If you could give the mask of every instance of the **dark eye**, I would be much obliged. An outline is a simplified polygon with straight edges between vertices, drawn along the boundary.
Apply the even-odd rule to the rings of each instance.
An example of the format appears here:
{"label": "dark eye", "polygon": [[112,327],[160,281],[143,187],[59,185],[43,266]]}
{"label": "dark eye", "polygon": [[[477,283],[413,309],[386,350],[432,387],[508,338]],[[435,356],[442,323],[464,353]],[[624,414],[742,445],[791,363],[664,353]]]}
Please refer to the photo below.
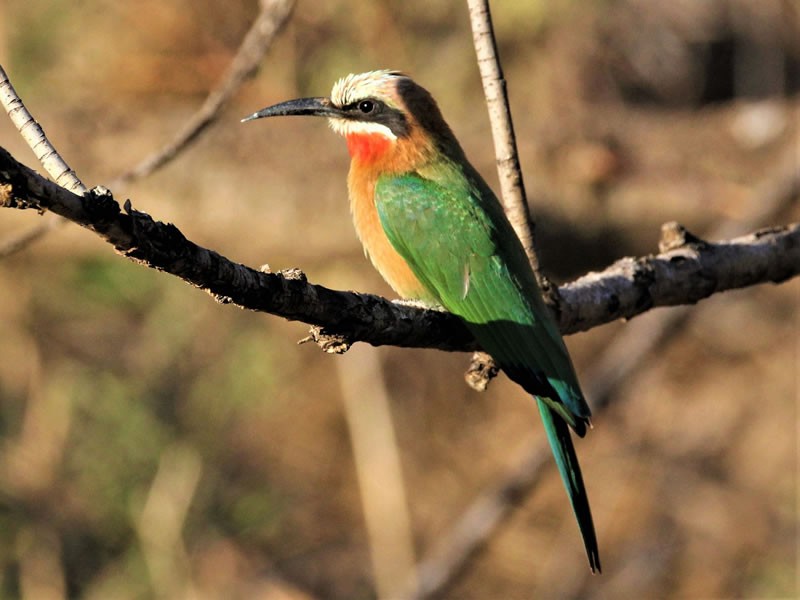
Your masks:
{"label": "dark eye", "polygon": [[358,110],[364,114],[369,114],[374,111],[376,106],[374,101],[370,100],[361,100],[357,106]]}

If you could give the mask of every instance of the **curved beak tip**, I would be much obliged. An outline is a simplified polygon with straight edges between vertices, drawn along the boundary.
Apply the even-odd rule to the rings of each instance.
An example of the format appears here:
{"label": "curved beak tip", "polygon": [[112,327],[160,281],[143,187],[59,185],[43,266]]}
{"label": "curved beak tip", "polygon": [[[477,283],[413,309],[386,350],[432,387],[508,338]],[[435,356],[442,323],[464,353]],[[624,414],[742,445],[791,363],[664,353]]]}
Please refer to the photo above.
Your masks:
{"label": "curved beak tip", "polygon": [[302,98],[280,103],[260,110],[242,119],[241,122],[245,122],[266,117],[299,115],[332,116],[338,114],[338,109],[334,107],[328,98],[314,97],[316,98]]}

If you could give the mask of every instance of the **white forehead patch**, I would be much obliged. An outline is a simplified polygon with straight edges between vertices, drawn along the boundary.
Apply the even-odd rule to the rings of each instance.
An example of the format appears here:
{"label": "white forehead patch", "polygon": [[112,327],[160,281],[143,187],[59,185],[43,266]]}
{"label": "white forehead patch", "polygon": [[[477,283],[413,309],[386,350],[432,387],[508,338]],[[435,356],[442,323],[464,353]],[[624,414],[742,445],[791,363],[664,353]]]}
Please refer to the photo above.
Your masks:
{"label": "white forehead patch", "polygon": [[387,86],[392,85],[396,79],[406,77],[402,73],[392,70],[379,70],[356,74],[351,74],[338,80],[334,85],[331,94],[331,99],[334,105],[341,107],[354,103],[362,99],[375,96],[385,98],[388,91]]}
{"label": "white forehead patch", "polygon": [[382,124],[373,122],[362,122],[339,118],[329,118],[328,122],[333,131],[345,137],[352,134],[377,134],[393,141],[398,137],[392,132],[390,128]]}

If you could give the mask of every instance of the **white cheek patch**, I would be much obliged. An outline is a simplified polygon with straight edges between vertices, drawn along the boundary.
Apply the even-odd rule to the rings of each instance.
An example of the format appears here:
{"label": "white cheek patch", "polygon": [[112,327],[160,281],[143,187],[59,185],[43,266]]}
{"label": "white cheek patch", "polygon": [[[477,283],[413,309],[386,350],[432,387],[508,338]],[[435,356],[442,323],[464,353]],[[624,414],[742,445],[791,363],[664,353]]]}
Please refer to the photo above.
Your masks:
{"label": "white cheek patch", "polygon": [[362,122],[338,118],[329,118],[328,121],[331,128],[337,133],[341,135],[346,136],[353,134],[378,134],[390,140],[394,141],[398,138],[388,127],[382,124],[373,122]]}

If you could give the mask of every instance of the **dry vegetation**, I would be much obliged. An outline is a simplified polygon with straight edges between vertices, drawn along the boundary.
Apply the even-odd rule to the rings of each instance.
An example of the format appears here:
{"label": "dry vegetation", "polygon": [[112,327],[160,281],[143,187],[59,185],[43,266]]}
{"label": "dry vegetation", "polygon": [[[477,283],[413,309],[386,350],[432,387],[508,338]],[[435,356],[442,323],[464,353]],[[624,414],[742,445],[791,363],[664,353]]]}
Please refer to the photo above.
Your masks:
{"label": "dry vegetation", "polygon": [[[465,355],[361,346],[337,358],[294,342],[306,334],[303,326],[222,306],[176,279],[127,263],[86,231],[64,226],[0,265],[0,598],[375,598],[370,549],[390,568],[383,585],[394,585],[409,534],[415,558],[424,556],[475,497],[543,437],[533,403],[501,376],[484,395],[464,386]],[[703,2],[528,0],[493,7],[529,193],[538,219],[544,266],[559,281],[605,265],[619,256],[655,252],[660,223],[676,219],[701,236],[725,226],[744,233],[763,191],[799,154],[800,16],[792,0],[718,0]],[[590,434],[578,444],[601,545],[604,575],[592,578],[557,475],[552,468],[444,593],[446,598],[789,598],[798,591],[798,280],[715,296],[696,307],[613,394]],[[289,119],[240,125],[239,118],[268,103],[300,95],[323,95],[338,75],[380,67],[402,68],[431,89],[476,166],[494,183],[494,161],[464,4],[445,1],[301,2],[258,73],[203,138],[161,172],[113,192],[161,220],[174,222],[192,239],[245,264],[303,268],[313,281],[339,288],[390,294],[362,255],[346,213],[344,145],[315,120]],[[88,186],[105,183],[168,139],[216,83],[257,10],[256,2],[8,0],[0,9],[0,60],[47,133]],[[618,323],[568,338],[579,373],[588,373],[627,324]],[[0,215],[0,240],[34,225],[35,215],[7,210]],[[19,159],[30,155],[8,122],[0,118],[1,143]],[[398,480],[381,404],[388,400],[403,476]],[[800,218],[796,196],[768,225]]]}

